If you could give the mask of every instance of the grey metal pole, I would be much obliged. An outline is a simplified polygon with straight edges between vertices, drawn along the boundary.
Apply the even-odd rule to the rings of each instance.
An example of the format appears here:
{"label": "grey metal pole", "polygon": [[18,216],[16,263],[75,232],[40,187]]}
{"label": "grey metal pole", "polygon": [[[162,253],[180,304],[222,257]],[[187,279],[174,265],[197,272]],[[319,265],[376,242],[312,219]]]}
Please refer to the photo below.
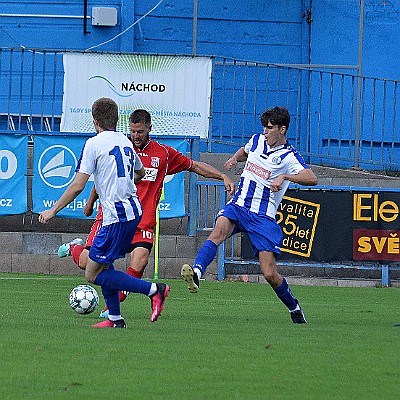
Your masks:
{"label": "grey metal pole", "polygon": [[355,145],[354,149],[355,153],[355,160],[354,167],[357,168],[359,167],[359,152],[360,144],[359,142],[360,138],[361,122],[361,103],[362,81],[362,70],[363,42],[364,20],[364,0],[360,0],[360,8],[359,31],[358,53],[357,80],[357,85],[356,108],[356,122],[355,141]]}

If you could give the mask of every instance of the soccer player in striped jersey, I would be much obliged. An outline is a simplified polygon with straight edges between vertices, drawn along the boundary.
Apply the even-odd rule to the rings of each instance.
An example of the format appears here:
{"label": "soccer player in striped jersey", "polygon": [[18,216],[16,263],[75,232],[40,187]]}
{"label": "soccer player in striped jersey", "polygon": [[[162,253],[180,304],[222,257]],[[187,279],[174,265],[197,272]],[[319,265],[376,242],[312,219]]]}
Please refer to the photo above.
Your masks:
{"label": "soccer player in striped jersey", "polygon": [[119,113],[117,104],[110,98],[100,98],[93,103],[92,110],[92,116],[97,135],[87,140],[78,163],[74,180],[53,207],[40,213],[39,218],[40,223],[46,223],[79,195],[85,187],[89,177],[93,174],[96,189],[103,208],[103,223],[92,243],[85,271],[85,276],[88,282],[101,286],[102,292],[109,310],[109,315],[107,320],[91,326],[97,328],[125,328],[126,324],[121,315],[120,308],[119,291],[142,293],[151,299],[152,312],[150,318],[151,322],[155,322],[163,309],[165,300],[168,295],[169,287],[165,284],[156,284],[130,276],[124,272],[115,270],[113,264],[116,259],[125,257],[126,253],[130,251],[132,240],[142,216],[142,207],[136,192],[136,184],[146,175],[143,165],[133,148],[132,142],[123,134],[116,131]]}
{"label": "soccer player in striped jersey", "polygon": [[228,171],[238,162],[245,162],[238,189],[234,196],[218,214],[216,220],[214,229],[198,252],[192,267],[186,263],[181,270],[181,276],[186,281],[189,291],[193,293],[198,292],[200,279],[204,274],[206,269],[215,257],[218,247],[225,239],[239,232],[247,232],[255,254],[258,258],[263,275],[278,297],[288,308],[293,323],[307,323],[298,301],[294,297],[285,278],[278,273],[276,263],[276,257],[280,252],[280,247],[282,240],[282,231],[275,218],[278,207],[288,187],[290,182],[307,186],[313,186],[317,184],[317,178],[298,152],[287,142],[286,135],[290,121],[289,111],[283,107],[275,107],[264,112],[261,116],[261,121],[263,128],[263,134],[256,134],[225,163],[225,167]]}
{"label": "soccer player in striped jersey", "polygon": [[[154,243],[154,234],[156,223],[156,212],[162,192],[164,179],[168,175],[172,175],[184,171],[193,172],[204,177],[221,180],[230,196],[234,194],[236,188],[233,180],[207,163],[193,160],[169,146],[151,139],[150,134],[152,127],[151,115],[147,110],[137,109],[132,112],[129,119],[130,135],[134,148],[142,163],[146,173],[144,177],[137,186],[137,194],[143,207],[143,215],[132,241],[130,257],[130,265],[126,272],[130,275],[137,278],[141,278],[148,263],[150,253]],[[59,257],[65,257],[71,255],[76,265],[82,269],[86,268],[89,250],[96,235],[102,224],[103,215],[101,204],[86,242],[79,238],[60,246],[58,253]],[[84,209],[85,215],[90,216],[93,212],[94,204],[97,198],[97,192],[93,189]],[[107,318],[108,310],[106,306],[101,312],[100,317]],[[120,301],[124,301],[128,293],[120,292]]]}

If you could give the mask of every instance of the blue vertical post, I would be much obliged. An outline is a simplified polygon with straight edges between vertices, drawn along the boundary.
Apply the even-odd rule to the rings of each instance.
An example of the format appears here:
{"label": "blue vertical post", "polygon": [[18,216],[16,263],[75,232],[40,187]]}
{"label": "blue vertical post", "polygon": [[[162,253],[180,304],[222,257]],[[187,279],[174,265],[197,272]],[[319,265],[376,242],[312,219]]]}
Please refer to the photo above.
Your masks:
{"label": "blue vertical post", "polygon": [[220,281],[225,279],[225,263],[226,245],[226,241],[225,241],[221,243],[221,244],[218,248],[218,280]]}
{"label": "blue vertical post", "polygon": [[[196,236],[196,227],[197,205],[196,197],[197,187],[197,174],[193,173],[190,173],[189,178],[188,208],[188,236]],[[199,145],[199,137],[192,137],[190,140],[190,156],[192,160],[199,161],[200,156]]]}
{"label": "blue vertical post", "polygon": [[390,279],[389,266],[387,265],[383,265],[381,266],[382,270],[382,287],[389,287],[390,285]]}
{"label": "blue vertical post", "polygon": [[[223,242],[222,242],[218,249],[218,280],[224,280],[226,275],[225,267],[226,245],[226,241],[225,241]],[[226,196],[225,187],[226,186],[222,185],[219,188],[219,209],[220,209],[224,208],[226,201]]]}
{"label": "blue vertical post", "polygon": [[121,29],[124,33],[119,39],[121,44],[120,45],[120,51],[128,53],[135,51],[134,45],[135,41],[135,32],[133,29],[129,30],[128,28],[132,25],[134,19],[136,2],[134,1],[130,2],[129,1],[125,2],[122,2],[121,12],[119,17],[121,25]]}

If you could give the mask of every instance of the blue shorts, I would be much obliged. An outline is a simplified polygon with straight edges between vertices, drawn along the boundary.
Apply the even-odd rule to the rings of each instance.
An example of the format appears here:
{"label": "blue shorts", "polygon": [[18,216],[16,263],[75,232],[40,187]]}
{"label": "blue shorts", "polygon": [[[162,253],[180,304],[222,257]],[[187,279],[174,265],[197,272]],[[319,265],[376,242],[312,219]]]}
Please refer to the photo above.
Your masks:
{"label": "blue shorts", "polygon": [[124,258],[127,253],[130,253],[132,240],[135,234],[138,223],[139,224],[141,217],[133,220],[125,222],[118,222],[101,227],[94,239],[89,252],[89,258],[94,261],[101,264],[112,264],[117,259]]}
{"label": "blue shorts", "polygon": [[283,236],[282,231],[276,220],[268,216],[262,216],[238,206],[233,203],[229,203],[218,213],[217,217],[224,216],[234,223],[235,225],[232,235],[241,232],[247,232],[255,255],[258,256],[259,251],[267,251],[279,254]]}

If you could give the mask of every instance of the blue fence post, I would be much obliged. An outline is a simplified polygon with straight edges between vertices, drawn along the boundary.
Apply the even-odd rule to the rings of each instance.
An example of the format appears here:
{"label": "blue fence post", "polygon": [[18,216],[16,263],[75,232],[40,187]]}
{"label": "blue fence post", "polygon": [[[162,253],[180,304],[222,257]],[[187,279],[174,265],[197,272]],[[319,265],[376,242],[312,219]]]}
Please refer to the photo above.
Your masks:
{"label": "blue fence post", "polygon": [[382,270],[382,287],[389,287],[390,285],[390,277],[389,266],[387,265],[383,265],[381,266]]}
{"label": "blue fence post", "polygon": [[225,263],[226,245],[226,241],[222,242],[218,249],[218,280],[220,281],[225,279]]}
{"label": "blue fence post", "polygon": [[[224,280],[226,275],[225,267],[226,247],[226,241],[225,241],[219,246],[218,251],[218,280]],[[226,196],[225,187],[226,186],[222,185],[219,188],[219,209],[225,208],[224,207],[226,203]]]}
{"label": "blue fence post", "polygon": [[[197,174],[193,173],[190,173],[189,178],[188,208],[188,236],[196,236],[196,227],[197,205],[196,195],[197,185]],[[200,157],[200,153],[199,149],[200,147],[199,142],[199,138],[193,137],[190,141],[190,155],[192,160],[198,161]]]}

